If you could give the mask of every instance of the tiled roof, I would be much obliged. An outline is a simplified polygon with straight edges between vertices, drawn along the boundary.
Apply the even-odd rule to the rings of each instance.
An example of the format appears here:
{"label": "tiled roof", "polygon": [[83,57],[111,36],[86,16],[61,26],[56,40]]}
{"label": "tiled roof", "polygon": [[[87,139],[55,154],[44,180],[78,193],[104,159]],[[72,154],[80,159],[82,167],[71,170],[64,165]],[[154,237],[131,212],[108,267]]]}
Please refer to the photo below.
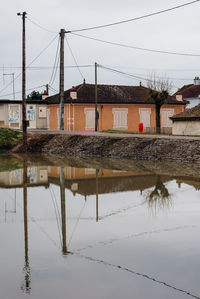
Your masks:
{"label": "tiled roof", "polygon": [[187,109],[187,110],[172,117],[170,118],[175,121],[190,120],[200,120],[200,104],[190,109]]}
{"label": "tiled roof", "polygon": [[183,97],[183,99],[192,98],[198,98],[200,94],[200,85],[192,85],[186,88],[181,88],[183,89],[175,93],[175,95],[182,95]]}
{"label": "tiled roof", "polygon": [[[98,103],[104,104],[108,103],[117,104],[155,104],[154,100],[150,97],[148,88],[141,86],[133,86],[111,85],[98,85]],[[64,93],[64,99],[65,103],[95,103],[95,84],[82,84],[67,90]],[[172,104],[181,105],[188,103],[184,101],[177,101],[175,96],[169,96],[166,104]],[[48,104],[59,104],[59,94],[56,94],[47,98],[46,100]],[[70,94],[71,91],[77,91],[77,99],[71,99]]]}

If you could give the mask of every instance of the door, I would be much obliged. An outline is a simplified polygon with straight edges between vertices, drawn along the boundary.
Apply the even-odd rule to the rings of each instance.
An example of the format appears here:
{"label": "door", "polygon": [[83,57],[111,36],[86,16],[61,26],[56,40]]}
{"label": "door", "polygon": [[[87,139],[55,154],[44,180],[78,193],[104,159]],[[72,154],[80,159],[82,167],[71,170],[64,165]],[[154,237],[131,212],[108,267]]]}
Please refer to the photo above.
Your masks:
{"label": "door", "polygon": [[28,128],[35,129],[36,129],[36,105],[27,105],[26,112],[27,110],[27,121],[29,121],[29,125]]}

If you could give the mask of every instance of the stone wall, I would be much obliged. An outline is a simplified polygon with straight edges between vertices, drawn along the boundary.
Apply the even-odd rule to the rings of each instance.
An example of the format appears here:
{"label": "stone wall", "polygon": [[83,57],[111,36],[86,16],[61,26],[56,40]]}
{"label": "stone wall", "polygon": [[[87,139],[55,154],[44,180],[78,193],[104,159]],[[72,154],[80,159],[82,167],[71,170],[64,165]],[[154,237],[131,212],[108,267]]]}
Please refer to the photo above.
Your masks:
{"label": "stone wall", "polygon": [[[41,153],[70,156],[85,157],[105,157],[123,159],[139,160],[160,161],[191,162],[200,163],[200,140],[190,140],[166,138],[156,138],[120,137],[89,136],[74,135],[41,134],[31,134],[28,141],[28,151],[30,152]],[[17,148],[13,149],[14,152],[22,152],[22,147],[20,144]]]}

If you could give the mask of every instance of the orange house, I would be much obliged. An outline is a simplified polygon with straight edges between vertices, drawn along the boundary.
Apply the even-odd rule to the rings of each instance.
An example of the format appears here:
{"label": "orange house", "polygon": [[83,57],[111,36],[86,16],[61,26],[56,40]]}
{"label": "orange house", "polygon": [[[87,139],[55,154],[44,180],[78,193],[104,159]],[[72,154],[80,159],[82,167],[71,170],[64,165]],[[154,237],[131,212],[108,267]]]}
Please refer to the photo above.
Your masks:
{"label": "orange house", "polygon": [[[155,107],[154,100],[150,97],[148,88],[141,86],[100,85],[98,85],[98,110],[99,114],[98,127],[98,131],[107,130],[120,130],[134,132],[138,132],[139,128],[139,123],[143,123],[144,132],[155,132],[156,122]],[[95,131],[95,85],[83,83],[64,92],[64,120],[65,130],[74,131]],[[161,107],[161,131],[172,132],[172,120],[169,118],[176,114],[184,111],[187,101],[181,100],[177,100],[175,96],[169,96],[166,104]],[[55,130],[59,129],[59,94],[47,98],[49,121],[49,130]]]}

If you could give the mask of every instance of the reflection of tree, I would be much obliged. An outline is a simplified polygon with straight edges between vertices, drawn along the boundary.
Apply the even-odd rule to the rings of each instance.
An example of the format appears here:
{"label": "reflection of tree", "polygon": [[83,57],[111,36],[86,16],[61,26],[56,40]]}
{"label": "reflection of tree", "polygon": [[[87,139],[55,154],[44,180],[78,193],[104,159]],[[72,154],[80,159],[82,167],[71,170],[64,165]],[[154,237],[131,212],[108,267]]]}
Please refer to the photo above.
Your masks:
{"label": "reflection of tree", "polygon": [[151,208],[156,214],[156,211],[157,209],[168,208],[171,206],[171,194],[169,194],[169,192],[167,188],[163,183],[161,180],[161,177],[158,175],[156,178],[156,182],[155,187],[153,190],[146,194],[145,202],[148,204],[149,208]]}

